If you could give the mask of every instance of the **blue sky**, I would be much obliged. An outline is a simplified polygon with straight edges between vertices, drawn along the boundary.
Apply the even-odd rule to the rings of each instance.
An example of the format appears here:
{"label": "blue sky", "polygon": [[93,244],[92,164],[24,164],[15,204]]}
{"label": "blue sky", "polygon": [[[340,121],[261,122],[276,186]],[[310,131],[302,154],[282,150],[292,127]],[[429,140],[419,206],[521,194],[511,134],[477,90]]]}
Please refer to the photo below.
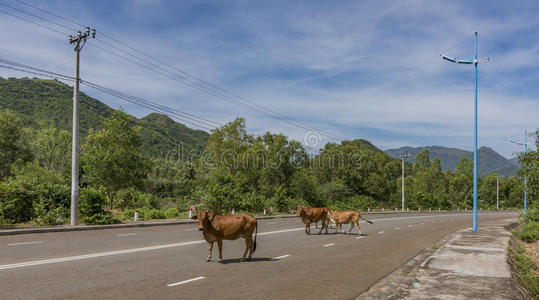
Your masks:
{"label": "blue sky", "polygon": [[[524,129],[533,130],[539,127],[539,14],[537,1],[164,1],[154,0],[118,1],[45,1],[23,0],[63,16],[76,16],[76,21],[96,28],[99,34],[103,32],[210,82],[309,125],[348,139],[363,138],[384,149],[406,146],[440,145],[471,150],[473,143],[473,66],[454,65],[441,60],[439,52],[445,49],[447,54],[464,58],[473,57],[473,32],[479,31],[479,57],[489,56],[492,60],[479,66],[479,145],[492,147],[507,158],[520,149],[506,140],[523,138]],[[245,116],[249,129],[255,133],[278,132],[303,142],[307,132],[262,113],[251,111],[144,69],[95,48],[84,47],[80,71],[82,78],[222,123],[233,120],[237,116]],[[73,73],[73,52],[66,37],[0,13],[1,42],[0,57],[67,74]],[[120,107],[140,118],[151,111],[87,89],[82,90],[115,108]],[[0,0],[4,4],[53,19],[14,0]],[[0,77],[23,76],[19,73],[0,70]],[[0,10],[13,11],[0,5]],[[75,25],[55,19],[71,27]],[[334,141],[323,138],[321,142]]]}

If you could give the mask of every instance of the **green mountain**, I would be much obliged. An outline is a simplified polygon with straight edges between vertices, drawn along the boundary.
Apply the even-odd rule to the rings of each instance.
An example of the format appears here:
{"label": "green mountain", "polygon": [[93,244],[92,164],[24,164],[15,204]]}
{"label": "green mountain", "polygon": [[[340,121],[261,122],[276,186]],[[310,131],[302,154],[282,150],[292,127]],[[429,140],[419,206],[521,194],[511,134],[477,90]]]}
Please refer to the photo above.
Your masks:
{"label": "green mountain", "polygon": [[[36,127],[39,121],[52,121],[59,128],[71,131],[72,117],[72,87],[55,80],[32,79],[26,78],[19,79],[13,78],[5,79],[0,77],[0,109],[9,109],[17,112],[21,118],[25,127]],[[152,113],[141,119],[132,117],[133,125],[141,126],[141,134],[143,141],[143,151],[154,157],[164,157],[168,154],[175,153],[181,147],[187,152],[204,148],[210,135],[205,131],[191,129],[173,120],[166,115]],[[103,120],[115,110],[96,99],[92,98],[81,92],[80,97],[80,134],[83,139],[91,129],[102,129]]]}
{"label": "green mountain", "polygon": [[[413,162],[416,155],[425,148],[428,148],[430,158],[433,159],[437,157],[441,160],[443,169],[454,171],[461,157],[467,157],[473,160],[473,152],[455,148],[451,148],[439,146],[415,147],[406,146],[401,148],[385,150],[390,156],[398,158],[400,154],[408,153],[412,156],[406,161]],[[478,170],[480,174],[485,175],[492,173],[496,173],[505,176],[514,175],[518,168],[518,162],[512,159],[508,159],[502,156],[492,149],[488,147],[481,147],[478,151]]]}

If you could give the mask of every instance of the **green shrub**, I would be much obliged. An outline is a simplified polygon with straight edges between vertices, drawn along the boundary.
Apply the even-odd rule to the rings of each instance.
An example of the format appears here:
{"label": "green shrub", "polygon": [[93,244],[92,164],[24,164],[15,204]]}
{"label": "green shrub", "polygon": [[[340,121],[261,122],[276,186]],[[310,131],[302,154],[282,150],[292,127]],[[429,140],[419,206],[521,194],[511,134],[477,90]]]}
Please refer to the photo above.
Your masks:
{"label": "green shrub", "polygon": [[145,208],[141,208],[143,209],[139,209],[139,213],[141,218],[148,220],[153,219],[166,219],[164,211],[157,209]]}
{"label": "green shrub", "polygon": [[520,239],[529,243],[533,243],[539,239],[539,223],[537,222],[529,222],[523,224],[521,229],[516,232],[516,234]]}
{"label": "green shrub", "polygon": [[126,208],[125,210],[124,208],[122,219],[125,220],[134,220],[134,217],[135,209]]}
{"label": "green shrub", "polygon": [[329,205],[329,209],[348,210],[366,210],[369,208],[373,208],[377,206],[376,200],[366,195],[357,195],[359,196],[354,196],[344,199],[346,200],[339,201]]}
{"label": "green shrub", "polygon": [[164,211],[165,218],[168,219],[177,218],[179,216],[179,212],[178,208],[169,208]]}
{"label": "green shrub", "polygon": [[37,193],[26,183],[19,181],[12,180],[8,181],[0,182],[0,224],[10,224],[26,222],[31,220],[33,216],[33,200],[37,197]]}
{"label": "green shrub", "polygon": [[113,205],[117,208],[123,209],[127,208],[131,208],[133,209],[145,207],[153,208],[157,208],[160,199],[156,195],[141,192],[133,188],[119,190],[114,197]]}
{"label": "green shrub", "polygon": [[[39,198],[33,203],[34,214],[33,221],[38,225],[54,225],[61,224],[68,220],[70,215],[69,206],[70,208],[71,192],[70,186],[62,184],[43,184],[38,187]],[[61,217],[61,221],[57,219],[59,215]]]}
{"label": "green shrub", "polygon": [[107,202],[107,197],[106,190],[102,187],[97,189],[93,188],[81,188],[79,191],[79,204],[81,219],[84,223],[89,224],[110,224],[117,223],[119,220],[114,219],[110,212],[106,211],[104,208]]}
{"label": "green shrub", "polygon": [[240,209],[251,212],[263,211],[264,207],[266,204],[265,198],[262,196],[255,193],[246,193],[241,195],[241,204]]}
{"label": "green shrub", "polygon": [[534,222],[539,223],[539,208],[534,208],[532,209],[528,209],[525,218],[525,222]]}

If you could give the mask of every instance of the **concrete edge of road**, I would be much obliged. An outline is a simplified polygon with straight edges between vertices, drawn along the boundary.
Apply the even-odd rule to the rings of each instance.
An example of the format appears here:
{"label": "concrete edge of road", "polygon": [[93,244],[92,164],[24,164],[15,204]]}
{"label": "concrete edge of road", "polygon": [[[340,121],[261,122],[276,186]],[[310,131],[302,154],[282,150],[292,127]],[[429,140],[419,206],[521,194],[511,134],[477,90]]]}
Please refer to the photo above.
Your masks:
{"label": "concrete edge of road", "polygon": [[[197,223],[197,220],[185,219],[169,219],[171,220],[153,221],[142,221],[118,224],[100,225],[78,225],[74,226],[68,225],[62,225],[51,227],[22,227],[6,228],[0,229],[0,236],[24,234],[46,233],[55,232],[81,231],[90,230],[116,229],[138,227],[165,226],[169,225],[192,224]],[[295,218],[295,215],[276,215],[272,216],[257,216],[256,219],[292,218]]]}
{"label": "concrete edge of road", "polygon": [[[355,299],[400,299],[404,298],[417,299],[427,295],[435,296],[431,292],[436,291],[442,294],[449,291],[459,291],[466,298],[475,298],[480,296],[486,291],[476,288],[483,283],[491,283],[486,289],[502,299],[527,299],[526,295],[518,286],[511,271],[510,281],[499,274],[509,270],[507,242],[499,242],[502,235],[501,241],[511,235],[507,229],[507,224],[500,226],[484,226],[489,240],[485,240],[486,236],[471,234],[471,228],[462,229],[447,235],[424,249],[417,255],[409,261],[384,277],[365,292],[358,295]],[[466,259],[470,256],[479,261],[481,257],[487,256],[485,261],[478,264],[487,269],[491,268],[482,263],[498,263],[505,260],[506,266],[496,267],[487,273],[477,272],[472,272],[460,277],[452,275],[451,267],[441,270],[433,278],[429,278],[429,271],[438,267],[430,267],[430,260],[445,257],[438,251],[447,250],[447,247],[462,247],[464,252],[458,254],[452,253],[449,260],[443,263],[455,264],[458,260],[462,264],[467,264]],[[504,258],[492,261],[492,251],[501,252]],[[484,244],[491,244],[498,243],[501,249],[487,248]],[[495,289],[496,286],[505,291],[513,289],[514,291],[504,295]],[[422,289],[411,297],[408,293],[414,289]],[[506,219],[509,224],[517,221],[512,219]],[[476,283],[471,286],[462,280]],[[455,241],[458,245],[469,245],[467,246],[454,246]],[[480,281],[487,277],[490,281]],[[475,240],[469,239],[475,236]],[[504,281],[495,282],[499,279]],[[427,289],[421,286],[426,285]]]}
{"label": "concrete edge of road", "polygon": [[[170,219],[158,221],[153,220],[149,221],[142,221],[118,224],[100,225],[78,225],[74,226],[68,225],[61,225],[48,227],[4,226],[0,226],[0,236],[26,234],[60,232],[77,231],[92,230],[115,229],[138,227],[165,226],[170,225],[190,224],[198,222],[190,219]],[[471,213],[471,211],[458,210],[448,211],[428,211],[408,211],[404,212],[400,211],[370,212],[362,212],[363,215],[383,215],[394,214],[398,215],[403,214],[443,213]],[[270,215],[266,216],[256,216],[256,218],[262,220],[266,219],[285,218],[296,218],[296,215]],[[507,212],[510,210],[500,210],[497,212]],[[496,212],[494,209],[490,212]],[[481,212],[489,212],[484,210]]]}
{"label": "concrete edge of road", "polygon": [[416,256],[406,263],[384,277],[379,281],[369,288],[369,290],[359,295],[355,298],[356,300],[369,299],[387,299],[399,286],[413,280],[407,276],[415,270],[425,261],[438,250],[439,246],[445,244],[455,236],[457,232],[448,234],[439,240],[419,252]]}

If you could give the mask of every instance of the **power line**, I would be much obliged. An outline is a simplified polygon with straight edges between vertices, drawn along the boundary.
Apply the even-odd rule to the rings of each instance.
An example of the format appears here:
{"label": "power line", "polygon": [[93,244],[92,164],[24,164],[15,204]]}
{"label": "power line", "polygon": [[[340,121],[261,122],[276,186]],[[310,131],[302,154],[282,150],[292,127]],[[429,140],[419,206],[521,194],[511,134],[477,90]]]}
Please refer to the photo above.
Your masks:
{"label": "power line", "polygon": [[[254,111],[265,114],[269,114],[278,119],[293,126],[307,131],[312,130],[318,131],[320,135],[333,139],[340,140],[344,140],[345,138],[328,133],[313,126],[302,124],[274,110],[246,99],[209,82],[205,81],[174,66],[118,40],[104,33],[99,32],[105,37],[127,48],[155,61],[179,72],[186,76],[181,76],[147,60],[104,41],[100,39],[97,40],[109,47],[145,63],[150,65],[150,66],[139,63],[133,60],[104,48],[94,45],[91,46],[99,49],[134,64],[190,86],[237,105],[242,106]],[[16,0],[17,2],[79,26],[84,26],[84,25],[46,10],[20,0]],[[74,29],[64,25],[1,3],[3,5],[23,13],[67,29],[74,30]],[[24,18],[0,10],[2,12],[15,17],[61,34],[65,34],[55,29]]]}
{"label": "power line", "polygon": [[[210,131],[221,125],[219,123],[185,112],[156,103],[149,100],[137,97],[103,86],[81,79],[81,84],[85,85],[100,91],[124,100],[131,103],[148,108],[153,111],[175,116],[178,119],[182,121]],[[6,65],[0,65],[0,67],[47,77],[56,79],[60,78],[67,81],[73,81],[74,77],[33,67],[0,58],[0,63],[5,64]],[[218,126],[216,126],[209,124],[210,122]]]}

